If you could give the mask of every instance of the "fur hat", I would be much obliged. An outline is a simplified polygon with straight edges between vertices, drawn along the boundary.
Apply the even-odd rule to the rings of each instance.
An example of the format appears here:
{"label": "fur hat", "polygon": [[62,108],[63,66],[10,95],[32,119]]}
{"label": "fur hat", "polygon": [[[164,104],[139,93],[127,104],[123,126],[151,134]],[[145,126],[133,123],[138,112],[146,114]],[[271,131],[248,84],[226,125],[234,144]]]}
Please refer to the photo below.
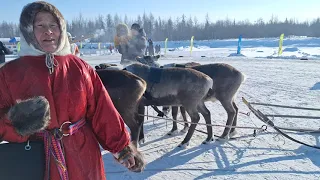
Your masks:
{"label": "fur hat", "polygon": [[133,29],[139,31],[140,29],[140,25],[138,23],[134,23],[133,25],[132,23],[131,29]]}
{"label": "fur hat", "polygon": [[29,99],[23,101],[19,100],[13,107],[11,107],[8,113],[8,118],[11,122],[17,133],[23,136],[31,135],[35,133],[45,129],[49,124],[50,118],[50,106],[48,101],[45,97],[41,96],[40,96]]}
{"label": "fur hat", "polygon": [[21,35],[21,49],[19,53],[20,56],[28,56],[26,55],[36,56],[46,54],[46,52],[43,52],[40,46],[35,37],[33,29],[34,29],[33,24],[37,13],[42,12],[48,12],[52,14],[56,18],[60,28],[61,32],[60,38],[58,42],[58,47],[56,51],[51,54],[58,55],[64,55],[71,54],[70,44],[67,37],[66,24],[64,18],[59,10],[53,5],[43,1],[37,1],[32,3],[27,4],[23,9],[20,18],[20,22],[19,27]]}
{"label": "fur hat", "polygon": [[121,23],[119,24],[118,24],[116,28],[117,36],[128,36],[130,34],[129,31],[128,26],[125,24]]}

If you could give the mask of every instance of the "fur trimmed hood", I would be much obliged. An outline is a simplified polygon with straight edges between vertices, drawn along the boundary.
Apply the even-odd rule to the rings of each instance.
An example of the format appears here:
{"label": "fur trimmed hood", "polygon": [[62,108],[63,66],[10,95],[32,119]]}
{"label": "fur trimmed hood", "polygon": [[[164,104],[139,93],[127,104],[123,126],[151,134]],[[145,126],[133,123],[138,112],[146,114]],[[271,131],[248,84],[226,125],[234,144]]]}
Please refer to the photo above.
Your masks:
{"label": "fur trimmed hood", "polygon": [[37,56],[46,54],[50,54],[43,51],[38,43],[34,34],[33,28],[33,24],[37,13],[43,11],[51,13],[57,20],[61,31],[60,39],[59,40],[57,50],[51,55],[57,55],[61,56],[71,54],[70,44],[68,40],[66,27],[66,23],[60,11],[53,5],[43,1],[39,1],[27,4],[23,9],[20,18],[20,23],[19,27],[21,36],[21,49],[18,56]]}
{"label": "fur trimmed hood", "polygon": [[116,28],[116,32],[117,36],[125,36],[123,35],[127,36],[131,36],[130,35],[129,29],[127,25],[123,23],[121,23],[117,25]]}

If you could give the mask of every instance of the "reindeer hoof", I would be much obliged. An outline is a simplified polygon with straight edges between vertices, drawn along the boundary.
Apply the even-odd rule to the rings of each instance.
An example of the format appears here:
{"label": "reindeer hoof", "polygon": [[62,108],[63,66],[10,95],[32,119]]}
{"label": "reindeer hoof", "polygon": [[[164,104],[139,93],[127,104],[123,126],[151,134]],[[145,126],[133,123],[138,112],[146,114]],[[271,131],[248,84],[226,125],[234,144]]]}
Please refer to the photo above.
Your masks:
{"label": "reindeer hoof", "polygon": [[215,140],[216,139],[212,138],[211,139],[203,141],[202,144],[209,144],[215,142]]}
{"label": "reindeer hoof", "polygon": [[232,133],[231,131],[229,135],[231,137],[235,137],[233,136],[237,135],[237,131],[235,129]]}
{"label": "reindeer hoof", "polygon": [[170,108],[167,110],[163,110],[163,114],[166,116],[168,116],[170,112]]}
{"label": "reindeer hoof", "polygon": [[145,143],[145,139],[144,138],[140,140],[139,141],[139,146],[140,146]]}
{"label": "reindeer hoof", "polygon": [[219,142],[223,143],[227,142],[230,138],[229,135],[225,135],[227,136],[221,136],[217,139]]}
{"label": "reindeer hoof", "polygon": [[185,143],[182,143],[177,147],[185,149],[187,148],[188,145],[189,147],[189,142]]}
{"label": "reindeer hoof", "polygon": [[188,132],[189,128],[190,127],[184,127],[180,132],[184,134]]}
{"label": "reindeer hoof", "polygon": [[175,130],[171,130],[171,131],[166,134],[170,136],[173,135],[177,135],[178,134],[178,130],[177,129]]}

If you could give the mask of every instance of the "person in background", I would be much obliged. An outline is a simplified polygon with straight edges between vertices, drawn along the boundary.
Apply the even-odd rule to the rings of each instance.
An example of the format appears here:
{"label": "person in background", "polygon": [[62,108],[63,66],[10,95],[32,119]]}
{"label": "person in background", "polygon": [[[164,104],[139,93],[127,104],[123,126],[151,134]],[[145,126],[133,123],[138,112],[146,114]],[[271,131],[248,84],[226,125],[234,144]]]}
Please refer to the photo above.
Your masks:
{"label": "person in background", "polygon": [[128,57],[130,60],[134,60],[138,57],[143,57],[145,53],[147,45],[146,34],[143,28],[140,28],[140,25],[136,23],[133,23],[131,27],[131,34],[132,38],[130,40],[128,44],[129,45],[128,52]]}
{"label": "person in background", "polygon": [[130,34],[128,26],[126,24],[120,23],[122,24],[118,24],[116,28],[116,34],[114,38],[114,45],[117,50],[121,55],[121,60],[120,64],[125,64],[127,59],[129,59],[128,50],[129,46],[128,45],[129,41],[131,38],[131,34]]}
{"label": "person in background", "polygon": [[148,48],[149,56],[154,56],[154,48],[153,41],[150,39],[148,39],[148,44],[149,42]]}
{"label": "person in background", "polygon": [[5,62],[5,55],[10,54],[12,54],[12,52],[6,47],[5,46],[0,40],[0,64]]}
{"label": "person in background", "polygon": [[80,52],[78,47],[76,43],[73,43],[74,38],[72,37],[71,33],[67,32],[68,39],[71,47],[71,52],[72,54],[77,56],[80,57]]}
{"label": "person in background", "polygon": [[112,54],[112,52],[113,48],[111,44],[110,44],[108,48],[109,48],[110,53]]}
{"label": "person in background", "polygon": [[149,55],[148,54],[148,49],[149,49],[147,45],[145,52],[145,56]]}
{"label": "person in background", "polygon": [[102,180],[106,179],[104,165],[99,144],[104,149],[110,151],[116,160],[131,171],[140,172],[144,166],[144,162],[140,153],[130,142],[130,136],[120,115],[114,106],[108,93],[94,69],[83,60],[72,54],[66,31],[66,22],[59,10],[53,5],[43,1],[37,1],[27,4],[23,9],[20,16],[19,29],[21,33],[21,49],[19,58],[4,64],[0,69],[0,136],[2,141],[21,143],[31,140],[44,141],[46,158],[45,171],[45,179],[58,180]]}
{"label": "person in background", "polygon": [[156,45],[156,54],[160,54],[161,50],[161,46],[159,45],[160,44]]}

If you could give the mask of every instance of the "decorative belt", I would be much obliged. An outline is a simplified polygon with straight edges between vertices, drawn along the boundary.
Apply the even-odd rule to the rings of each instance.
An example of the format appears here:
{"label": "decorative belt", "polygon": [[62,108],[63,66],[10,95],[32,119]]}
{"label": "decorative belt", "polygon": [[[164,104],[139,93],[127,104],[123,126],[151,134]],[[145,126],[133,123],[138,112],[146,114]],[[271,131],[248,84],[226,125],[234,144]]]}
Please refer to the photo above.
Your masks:
{"label": "decorative belt", "polygon": [[73,124],[72,123],[68,121],[63,123],[60,127],[52,130],[45,130],[36,134],[36,136],[43,138],[44,143],[45,155],[46,164],[45,179],[49,179],[50,169],[50,159],[51,155],[53,156],[57,166],[60,175],[60,179],[63,180],[69,180],[66,163],[62,146],[61,147],[61,142],[62,138],[68,136],[72,135],[77,132],[80,128],[84,126],[86,122],[85,119],[82,119]]}

